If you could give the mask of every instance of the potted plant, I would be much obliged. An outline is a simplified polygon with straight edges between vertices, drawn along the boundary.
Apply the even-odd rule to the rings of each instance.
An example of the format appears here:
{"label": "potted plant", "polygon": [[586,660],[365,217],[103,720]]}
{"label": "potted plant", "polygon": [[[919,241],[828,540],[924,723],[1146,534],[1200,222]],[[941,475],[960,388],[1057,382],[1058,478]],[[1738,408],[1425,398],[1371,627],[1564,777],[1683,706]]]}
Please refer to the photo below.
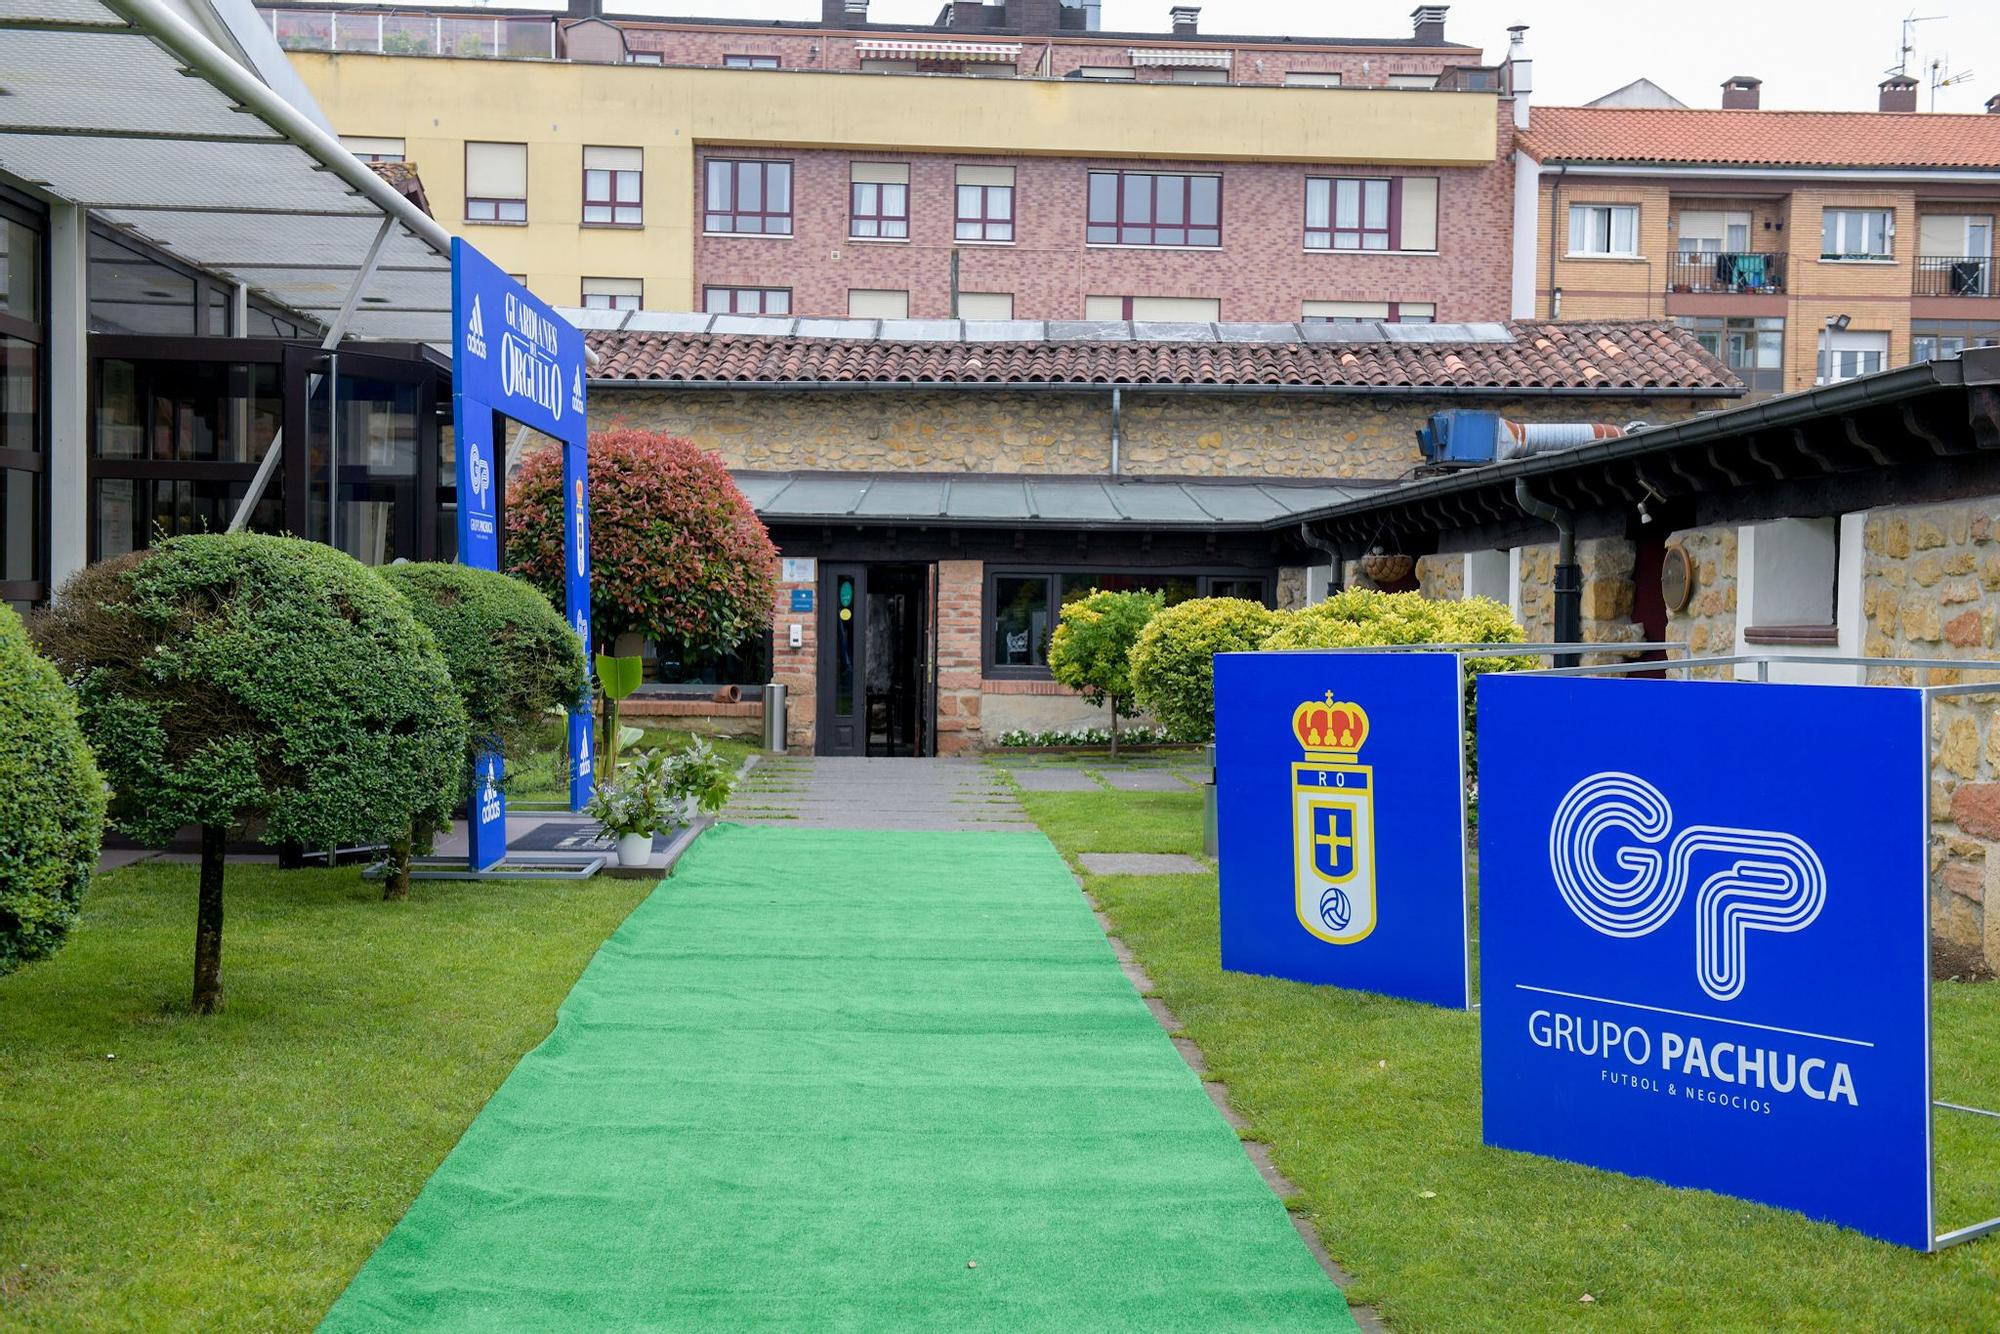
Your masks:
{"label": "potted plant", "polygon": [[612,782],[601,784],[586,809],[617,842],[617,854],[622,865],[642,865],[651,856],[653,836],[674,826],[682,803],[673,793],[670,777],[671,761],[662,751],[645,751],[620,769]]}
{"label": "potted plant", "polygon": [[599,787],[587,810],[616,839],[619,859],[623,865],[642,865],[651,855],[653,837],[699,815],[715,814],[729,801],[736,776],[705,739],[695,738],[683,749],[672,754],[659,750],[645,751],[620,768],[614,780]]}

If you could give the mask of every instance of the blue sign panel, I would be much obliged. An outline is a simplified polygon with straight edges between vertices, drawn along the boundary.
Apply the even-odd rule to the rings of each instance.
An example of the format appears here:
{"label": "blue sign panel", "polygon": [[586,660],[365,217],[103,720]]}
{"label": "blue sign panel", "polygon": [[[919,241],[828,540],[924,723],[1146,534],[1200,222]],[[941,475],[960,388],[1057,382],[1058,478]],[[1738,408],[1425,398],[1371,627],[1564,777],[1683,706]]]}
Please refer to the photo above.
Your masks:
{"label": "blue sign panel", "polygon": [[[580,443],[564,446],[564,492],[567,502],[565,526],[566,553],[565,584],[566,615],[587,649],[593,642],[591,623],[590,533],[587,481],[587,452]],[[594,792],[594,757],[592,751],[592,711],[590,694],[586,691],[568,717],[571,809],[581,811]]]}
{"label": "blue sign panel", "polygon": [[484,871],[502,860],[506,852],[506,819],[504,794],[500,786],[502,773],[501,758],[496,751],[483,750],[474,762],[473,789],[468,801],[469,866],[474,871]]}
{"label": "blue sign panel", "polygon": [[1216,764],[1222,967],[1226,969],[1360,989],[1456,1008],[1468,1005],[1467,918],[1464,872],[1462,721],[1460,663],[1451,653],[1324,653],[1223,653],[1215,658]]}
{"label": "blue sign panel", "polygon": [[474,568],[492,570],[500,568],[499,497],[503,481],[495,464],[492,412],[476,411],[469,413],[455,434],[458,476],[458,562]]}
{"label": "blue sign panel", "polygon": [[1929,1127],[1926,747],[1920,691],[1893,688],[1486,675],[1478,681],[1484,1134],[1486,1143],[1760,1201],[1923,1250],[1932,1246]]}
{"label": "blue sign panel", "polygon": [[582,333],[462,239],[454,238],[452,246],[454,321],[458,334],[453,361],[454,393],[560,440],[581,444],[585,433],[584,384],[586,358]]}
{"label": "blue sign panel", "polygon": [[795,613],[808,613],[813,610],[814,602],[814,590],[807,588],[791,590],[791,611]]}

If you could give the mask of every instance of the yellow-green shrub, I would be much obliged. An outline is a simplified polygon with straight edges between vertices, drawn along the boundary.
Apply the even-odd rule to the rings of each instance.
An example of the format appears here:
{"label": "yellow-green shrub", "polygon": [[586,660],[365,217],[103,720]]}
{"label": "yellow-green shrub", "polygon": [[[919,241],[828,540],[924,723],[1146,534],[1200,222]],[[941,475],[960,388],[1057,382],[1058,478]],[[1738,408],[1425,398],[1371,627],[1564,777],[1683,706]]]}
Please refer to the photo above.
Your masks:
{"label": "yellow-green shrub", "polygon": [[1207,741],[1214,731],[1213,655],[1220,652],[1260,649],[1279,616],[1258,602],[1230,597],[1189,600],[1159,612],[1144,628],[1130,654],[1134,699],[1141,710],[1155,716],[1176,741]]}

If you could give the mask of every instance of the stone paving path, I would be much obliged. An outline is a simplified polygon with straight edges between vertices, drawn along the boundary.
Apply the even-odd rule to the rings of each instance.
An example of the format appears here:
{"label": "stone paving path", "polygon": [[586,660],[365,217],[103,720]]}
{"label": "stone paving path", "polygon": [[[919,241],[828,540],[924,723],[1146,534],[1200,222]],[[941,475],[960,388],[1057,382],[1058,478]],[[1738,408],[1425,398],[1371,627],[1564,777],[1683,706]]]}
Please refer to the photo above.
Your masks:
{"label": "stone paving path", "polygon": [[766,756],[747,773],[720,819],[735,823],[796,828],[955,831],[1034,831],[1034,827],[997,771],[978,760]]}

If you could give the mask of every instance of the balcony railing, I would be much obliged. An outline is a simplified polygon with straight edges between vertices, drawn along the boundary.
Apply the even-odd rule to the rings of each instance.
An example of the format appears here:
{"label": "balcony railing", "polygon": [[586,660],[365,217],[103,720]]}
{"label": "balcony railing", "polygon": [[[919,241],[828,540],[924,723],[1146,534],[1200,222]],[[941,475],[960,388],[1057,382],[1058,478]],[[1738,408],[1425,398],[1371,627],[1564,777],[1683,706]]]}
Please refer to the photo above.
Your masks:
{"label": "balcony railing", "polygon": [[1993,261],[1990,257],[1942,257],[1920,256],[1917,260],[1913,293],[1918,296],[1964,296],[1987,297],[1995,295]]}
{"label": "balcony railing", "polygon": [[1667,289],[1671,293],[1698,293],[1778,294],[1785,291],[1785,254],[1779,253],[1680,251],[1669,255]]}
{"label": "balcony railing", "polygon": [[471,58],[555,58],[556,26],[554,18],[461,17],[418,13],[380,13],[283,8],[260,10],[284,49],[295,50],[453,56]]}

